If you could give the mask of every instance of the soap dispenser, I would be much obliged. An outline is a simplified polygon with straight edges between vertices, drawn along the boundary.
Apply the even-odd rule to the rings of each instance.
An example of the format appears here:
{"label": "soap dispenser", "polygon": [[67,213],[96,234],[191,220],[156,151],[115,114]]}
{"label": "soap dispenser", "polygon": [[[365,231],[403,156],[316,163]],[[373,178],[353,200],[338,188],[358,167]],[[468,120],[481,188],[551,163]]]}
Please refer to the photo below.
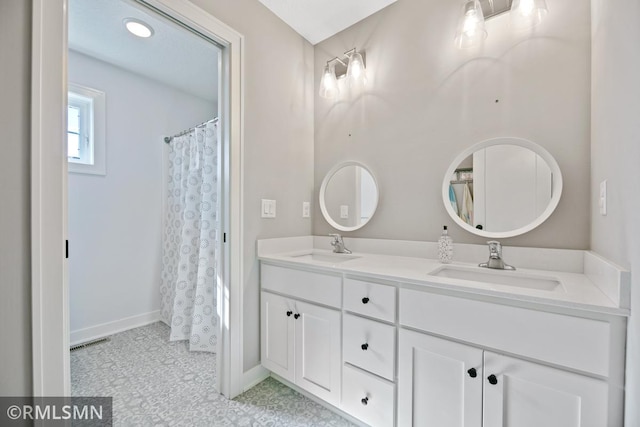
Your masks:
{"label": "soap dispenser", "polygon": [[438,258],[441,263],[447,264],[452,262],[453,254],[453,240],[448,234],[447,226],[443,226],[443,231],[441,236],[438,241]]}

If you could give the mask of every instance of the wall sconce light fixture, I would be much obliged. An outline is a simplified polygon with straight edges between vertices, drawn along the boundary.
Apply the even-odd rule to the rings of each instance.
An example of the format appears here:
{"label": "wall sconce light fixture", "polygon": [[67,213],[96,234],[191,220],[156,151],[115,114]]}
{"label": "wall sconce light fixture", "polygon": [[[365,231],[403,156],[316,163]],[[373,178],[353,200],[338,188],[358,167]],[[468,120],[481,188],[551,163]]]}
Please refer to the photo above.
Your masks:
{"label": "wall sconce light fixture", "polygon": [[466,1],[462,7],[462,15],[458,22],[455,39],[455,43],[458,48],[467,48],[479,45],[488,36],[485,27],[485,21],[483,12],[479,0],[469,0],[471,1]]}
{"label": "wall sconce light fixture", "polygon": [[511,26],[517,30],[530,28],[539,24],[548,11],[545,0],[513,0],[511,8]]}
{"label": "wall sconce light fixture", "polygon": [[[366,86],[366,69],[363,52],[359,52],[354,48],[343,54],[346,59],[346,62],[338,57],[335,57],[327,61],[326,65],[323,71],[320,83],[319,96],[323,98],[332,99],[337,97],[339,93],[338,79],[346,78],[347,83],[350,88]],[[338,65],[338,70],[335,69]]]}
{"label": "wall sconce light fixture", "polygon": [[510,26],[515,30],[521,30],[528,29],[540,23],[547,11],[546,0],[466,0],[462,6],[462,13],[458,21],[455,38],[455,45],[459,48],[467,48],[477,46],[482,43],[487,36],[485,25],[485,20],[503,13],[510,11]]}
{"label": "wall sconce light fixture", "polygon": [[332,99],[336,97],[339,93],[338,83],[335,71],[335,64],[333,63],[327,62],[322,75],[321,79],[319,92],[319,96],[323,98]]}

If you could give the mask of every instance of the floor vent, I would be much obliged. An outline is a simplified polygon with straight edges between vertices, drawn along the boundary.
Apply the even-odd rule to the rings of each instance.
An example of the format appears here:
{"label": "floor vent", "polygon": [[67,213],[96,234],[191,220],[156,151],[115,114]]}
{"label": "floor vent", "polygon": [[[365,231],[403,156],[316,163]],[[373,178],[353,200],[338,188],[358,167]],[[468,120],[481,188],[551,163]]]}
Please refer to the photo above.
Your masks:
{"label": "floor vent", "polygon": [[74,351],[79,349],[84,348],[98,344],[104,343],[110,341],[110,338],[106,337],[102,338],[75,345],[70,348],[70,351]]}

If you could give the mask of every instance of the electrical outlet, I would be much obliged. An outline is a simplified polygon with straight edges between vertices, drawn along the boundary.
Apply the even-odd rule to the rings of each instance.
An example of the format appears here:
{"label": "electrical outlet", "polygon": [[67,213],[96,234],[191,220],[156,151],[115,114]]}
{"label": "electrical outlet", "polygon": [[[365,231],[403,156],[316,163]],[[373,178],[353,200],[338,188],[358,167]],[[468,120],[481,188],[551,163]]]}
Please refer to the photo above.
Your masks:
{"label": "electrical outlet", "polygon": [[310,216],[310,202],[303,202],[302,205],[302,217],[305,218],[309,218]]}
{"label": "electrical outlet", "polygon": [[607,215],[607,180],[605,180],[600,183],[600,187],[599,204],[600,213],[603,217]]}
{"label": "electrical outlet", "polygon": [[340,208],[340,218],[343,219],[348,219],[349,217],[349,206],[347,205],[341,205]]}

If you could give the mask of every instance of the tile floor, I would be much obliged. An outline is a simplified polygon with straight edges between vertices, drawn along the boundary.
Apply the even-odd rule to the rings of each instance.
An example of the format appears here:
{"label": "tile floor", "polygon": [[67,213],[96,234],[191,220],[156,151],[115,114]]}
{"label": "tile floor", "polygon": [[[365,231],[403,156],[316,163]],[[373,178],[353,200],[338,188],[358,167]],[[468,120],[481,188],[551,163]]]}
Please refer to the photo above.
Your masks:
{"label": "tile floor", "polygon": [[228,400],[216,392],[213,386],[215,377],[215,356],[209,353],[189,352],[184,342],[168,342],[169,328],[161,322],[113,335],[110,342],[87,347],[71,352],[71,376],[72,396],[113,396],[113,410],[114,426],[248,426],[252,427],[347,426],[354,425],[273,379],[269,378],[233,400]]}

